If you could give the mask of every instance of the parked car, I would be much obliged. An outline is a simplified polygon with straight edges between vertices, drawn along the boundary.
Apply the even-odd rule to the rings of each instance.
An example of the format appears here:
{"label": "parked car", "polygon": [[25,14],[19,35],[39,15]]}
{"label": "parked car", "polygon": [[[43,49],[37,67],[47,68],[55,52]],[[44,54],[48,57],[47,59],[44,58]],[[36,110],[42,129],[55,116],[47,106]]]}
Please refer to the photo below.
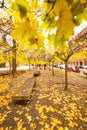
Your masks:
{"label": "parked car", "polygon": [[87,65],[83,65],[82,67],[83,69],[87,69]]}
{"label": "parked car", "polygon": [[84,65],[79,67],[81,73],[83,74],[87,73],[87,65]]}
{"label": "parked car", "polygon": [[84,73],[87,77],[87,69],[84,69],[83,71],[83,75]]}
{"label": "parked car", "polygon": [[65,64],[61,64],[60,67],[60,69],[65,69]]}
{"label": "parked car", "polygon": [[70,71],[77,72],[75,73],[80,73],[80,70],[78,66],[71,66],[70,69]]}
{"label": "parked car", "polygon": [[[60,69],[65,69],[65,64],[60,64]],[[67,64],[67,69],[71,68],[70,67],[70,64]]]}

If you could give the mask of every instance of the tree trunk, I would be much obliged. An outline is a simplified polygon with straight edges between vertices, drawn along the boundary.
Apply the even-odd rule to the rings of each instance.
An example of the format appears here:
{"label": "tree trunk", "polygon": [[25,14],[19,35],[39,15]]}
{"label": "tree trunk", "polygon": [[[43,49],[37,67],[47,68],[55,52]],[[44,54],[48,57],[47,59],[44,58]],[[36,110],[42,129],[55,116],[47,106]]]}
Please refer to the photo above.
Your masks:
{"label": "tree trunk", "polygon": [[12,71],[13,79],[15,77],[16,73],[16,43],[13,39],[13,53],[12,66]]}
{"label": "tree trunk", "polygon": [[30,58],[29,60],[29,72],[30,70]]}
{"label": "tree trunk", "polygon": [[10,60],[9,62],[9,72],[11,72],[12,68],[12,64]]}
{"label": "tree trunk", "polygon": [[49,63],[49,72],[50,70],[50,61]]}
{"label": "tree trunk", "polygon": [[33,64],[33,71],[35,67],[34,61]]}
{"label": "tree trunk", "polygon": [[52,61],[52,75],[54,75],[54,61]]}
{"label": "tree trunk", "polygon": [[67,90],[68,86],[67,73],[67,61],[65,61],[65,92]]}

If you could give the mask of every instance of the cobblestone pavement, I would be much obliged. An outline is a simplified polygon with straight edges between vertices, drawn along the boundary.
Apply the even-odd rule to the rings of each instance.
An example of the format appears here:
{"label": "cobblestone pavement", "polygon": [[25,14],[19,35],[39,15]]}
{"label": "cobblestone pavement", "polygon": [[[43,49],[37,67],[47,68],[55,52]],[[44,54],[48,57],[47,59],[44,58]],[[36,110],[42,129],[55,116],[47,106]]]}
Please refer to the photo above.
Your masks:
{"label": "cobblestone pavement", "polygon": [[33,76],[33,71],[35,71],[36,70],[28,71],[25,73],[21,74],[16,78],[9,77],[0,79],[0,85],[1,85],[3,89],[0,89],[0,114],[1,112],[0,117],[1,117],[0,121],[1,126],[0,130],[86,130],[87,128],[87,81],[86,77],[83,77],[75,73],[68,72],[68,90],[64,91],[65,84],[64,83],[64,72],[63,70],[55,69],[55,75],[52,75],[52,72],[47,70],[40,70],[40,76],[36,77],[36,85],[32,93],[32,96],[30,100],[26,102],[27,101],[16,102],[18,103],[13,102],[11,98],[15,90],[23,84],[26,79]]}

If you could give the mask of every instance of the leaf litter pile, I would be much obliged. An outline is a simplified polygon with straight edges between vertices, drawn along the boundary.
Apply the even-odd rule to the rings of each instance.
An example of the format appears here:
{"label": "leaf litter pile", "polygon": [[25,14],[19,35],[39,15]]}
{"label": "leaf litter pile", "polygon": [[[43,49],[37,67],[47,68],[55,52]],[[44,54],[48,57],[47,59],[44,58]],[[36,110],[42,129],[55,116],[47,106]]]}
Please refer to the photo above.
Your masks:
{"label": "leaf litter pile", "polygon": [[0,123],[1,127],[0,130],[86,130],[87,128],[87,78],[79,75],[75,73],[68,72],[68,90],[64,91],[65,84],[64,83],[64,71],[58,69],[58,71],[56,68],[55,75],[52,75],[52,72],[47,70],[40,70],[41,72],[40,76],[36,77],[36,85],[32,93],[32,95],[31,99],[24,104],[16,104],[12,101],[11,97],[16,89],[20,87],[24,82],[27,78],[32,77],[33,73],[34,70],[30,71],[27,72],[20,75],[15,78],[10,77],[12,76],[0,77]]}

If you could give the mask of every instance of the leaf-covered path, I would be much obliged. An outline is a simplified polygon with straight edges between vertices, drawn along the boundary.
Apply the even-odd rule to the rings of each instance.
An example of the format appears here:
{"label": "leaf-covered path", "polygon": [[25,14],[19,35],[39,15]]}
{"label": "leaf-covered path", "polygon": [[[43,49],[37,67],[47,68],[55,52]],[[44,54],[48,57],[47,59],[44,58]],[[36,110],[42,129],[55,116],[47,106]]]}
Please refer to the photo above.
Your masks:
{"label": "leaf-covered path", "polygon": [[64,91],[64,71],[55,69],[55,74],[56,75],[52,76],[52,72],[47,70],[41,70],[41,72],[40,76],[36,77],[36,85],[32,94],[32,97],[30,101],[17,104],[16,104],[12,101],[11,97],[16,89],[22,85],[27,78],[32,77],[33,70],[20,75],[17,78],[7,77],[4,78],[0,77],[0,108],[0,116],[1,130],[86,130],[87,128],[87,80],[86,78],[74,73],[69,72],[68,75],[68,80],[69,84],[68,87],[68,91]]}

